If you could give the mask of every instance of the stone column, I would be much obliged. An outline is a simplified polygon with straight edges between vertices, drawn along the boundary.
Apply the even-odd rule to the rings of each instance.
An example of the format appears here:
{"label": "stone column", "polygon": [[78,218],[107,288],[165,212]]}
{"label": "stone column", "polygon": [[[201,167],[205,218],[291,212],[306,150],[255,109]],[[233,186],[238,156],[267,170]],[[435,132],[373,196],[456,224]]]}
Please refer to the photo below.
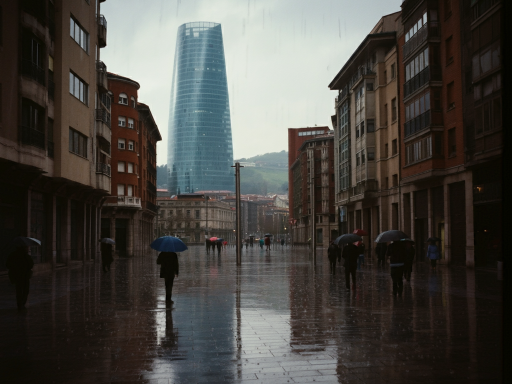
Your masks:
{"label": "stone column", "polygon": [[444,228],[445,239],[444,243],[445,248],[444,257],[446,262],[449,263],[451,260],[451,228],[450,205],[450,191],[449,184],[447,184],[445,179],[443,185],[444,207],[444,214],[445,230]]}
{"label": "stone column", "polygon": [[61,249],[61,253],[63,264],[70,265],[71,236],[71,201],[67,198],[63,198],[63,206],[64,210],[62,220],[62,234],[61,238],[62,240]]}

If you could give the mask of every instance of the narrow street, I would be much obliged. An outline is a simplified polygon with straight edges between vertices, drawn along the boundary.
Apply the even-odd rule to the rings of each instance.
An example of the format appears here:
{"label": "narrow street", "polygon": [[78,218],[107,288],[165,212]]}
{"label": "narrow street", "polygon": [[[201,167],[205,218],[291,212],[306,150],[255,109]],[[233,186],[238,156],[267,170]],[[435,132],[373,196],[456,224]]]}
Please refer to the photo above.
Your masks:
{"label": "narrow street", "polygon": [[155,254],[139,258],[115,260],[110,273],[103,273],[99,262],[35,274],[32,279],[26,312],[17,312],[14,288],[5,276],[0,276],[0,360],[2,364],[2,383],[289,383],[307,382],[350,383],[408,383],[501,382],[502,330],[502,283],[498,278],[496,270],[441,266],[434,273],[424,261],[415,264],[410,283],[405,282],[403,298],[393,298],[388,267],[379,268],[369,260],[357,274],[357,292],[345,291],[344,268],[338,265],[335,277],[330,275],[326,249],[319,249],[315,267],[306,248],[278,248],[268,253],[257,247],[242,250],[242,266],[237,273],[235,248],[229,247],[220,255],[206,255],[204,247],[193,246],[179,255],[180,275],[175,281],[172,307],[166,307],[164,281],[160,277]]}

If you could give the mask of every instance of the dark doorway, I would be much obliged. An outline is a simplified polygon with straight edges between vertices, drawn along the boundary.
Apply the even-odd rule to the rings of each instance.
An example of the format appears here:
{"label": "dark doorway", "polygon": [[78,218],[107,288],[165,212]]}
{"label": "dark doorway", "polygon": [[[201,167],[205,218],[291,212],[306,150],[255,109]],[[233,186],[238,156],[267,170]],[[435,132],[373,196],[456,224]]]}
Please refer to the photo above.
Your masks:
{"label": "dark doorway", "polygon": [[451,263],[465,265],[466,261],[466,226],[465,193],[465,181],[454,183],[449,185],[450,201],[450,235],[451,257]]}
{"label": "dark doorway", "polygon": [[414,203],[415,231],[416,253],[419,260],[423,260],[423,256],[426,256],[427,250],[427,246],[426,241],[428,237],[428,190],[427,189],[414,192]]}
{"label": "dark doorway", "polygon": [[498,203],[482,204],[475,204],[474,207],[475,264],[478,266],[491,266],[496,267],[496,262],[501,259],[501,255],[502,249],[501,245],[502,241],[502,205],[499,201]]}
{"label": "dark doorway", "polygon": [[128,219],[115,219],[115,234],[116,250],[120,258],[121,257],[126,257],[127,251]]}

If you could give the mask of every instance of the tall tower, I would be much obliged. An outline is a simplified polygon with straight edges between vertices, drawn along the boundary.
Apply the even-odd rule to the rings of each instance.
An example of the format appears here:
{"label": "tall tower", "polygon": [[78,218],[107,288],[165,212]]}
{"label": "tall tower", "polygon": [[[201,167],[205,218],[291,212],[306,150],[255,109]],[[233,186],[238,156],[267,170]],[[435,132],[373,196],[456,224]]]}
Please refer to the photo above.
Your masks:
{"label": "tall tower", "polygon": [[194,22],[181,25],[178,29],[170,104],[168,151],[168,179],[169,191],[171,195],[208,190],[227,190],[234,191],[234,179],[231,167],[233,163],[233,155],[229,101],[221,24],[209,22]]}

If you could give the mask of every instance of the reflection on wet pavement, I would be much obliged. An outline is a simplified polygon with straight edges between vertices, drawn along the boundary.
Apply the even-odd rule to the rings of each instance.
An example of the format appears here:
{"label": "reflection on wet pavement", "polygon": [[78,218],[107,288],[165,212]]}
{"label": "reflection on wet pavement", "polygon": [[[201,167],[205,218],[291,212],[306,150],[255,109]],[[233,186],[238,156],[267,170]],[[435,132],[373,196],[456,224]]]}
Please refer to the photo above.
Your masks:
{"label": "reflection on wet pavement", "polygon": [[501,382],[502,346],[501,282],[493,270],[469,270],[464,267],[440,267],[434,274],[423,261],[415,265],[410,283],[405,282],[403,298],[393,299],[388,268],[366,265],[359,273],[356,293],[345,291],[343,268],[338,265],[336,276],[330,275],[326,251],[319,248],[316,266],[305,248],[275,249],[269,254],[257,247],[242,252],[243,266],[237,270],[234,248],[228,248],[220,257],[204,254],[204,247],[197,246],[180,255],[180,276],[175,281],[172,307],[166,307],[164,282],[159,277],[155,254],[140,258],[115,260],[110,273],[103,273],[99,264],[90,263],[85,266],[35,274],[32,279],[27,312],[16,311],[14,288],[5,276],[0,277],[0,358],[3,378],[9,378],[8,382],[131,383],[222,383],[369,382]]}

